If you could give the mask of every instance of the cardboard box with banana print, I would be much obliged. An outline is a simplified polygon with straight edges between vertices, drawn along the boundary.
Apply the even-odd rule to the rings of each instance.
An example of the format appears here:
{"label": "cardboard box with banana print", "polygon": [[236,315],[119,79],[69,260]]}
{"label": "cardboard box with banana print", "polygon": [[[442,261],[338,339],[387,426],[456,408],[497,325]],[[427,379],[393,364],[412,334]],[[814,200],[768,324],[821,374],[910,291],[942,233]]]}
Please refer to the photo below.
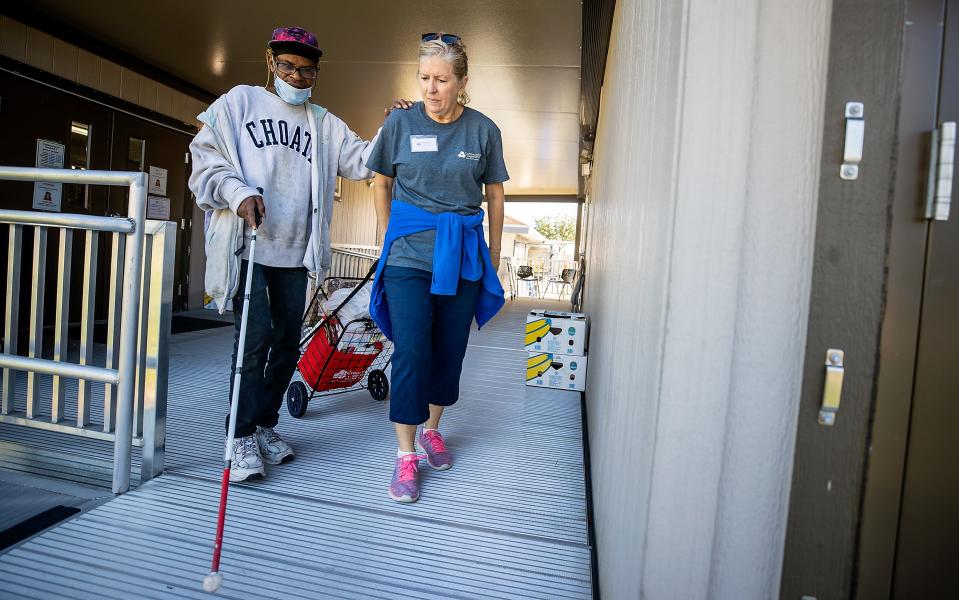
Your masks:
{"label": "cardboard box with banana print", "polygon": [[531,310],[527,317],[525,340],[526,351],[533,352],[575,356],[586,356],[588,328],[588,319],[586,314],[555,311],[537,310]]}
{"label": "cardboard box with banana print", "polygon": [[587,356],[571,356],[548,353],[541,353],[529,352],[526,375],[527,385],[532,386],[578,391],[585,391],[587,375]]}

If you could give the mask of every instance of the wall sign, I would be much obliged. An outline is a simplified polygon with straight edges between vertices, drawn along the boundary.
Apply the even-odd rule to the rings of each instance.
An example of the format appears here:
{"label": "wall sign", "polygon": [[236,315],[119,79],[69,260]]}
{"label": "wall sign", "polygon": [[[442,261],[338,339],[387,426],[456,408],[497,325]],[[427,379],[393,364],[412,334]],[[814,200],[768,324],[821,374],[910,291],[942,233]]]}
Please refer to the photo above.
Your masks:
{"label": "wall sign", "polygon": [[[61,211],[62,193],[62,183],[35,182],[34,187],[33,206],[34,210]],[[36,168],[64,168],[65,145],[49,140],[37,139]]]}
{"label": "wall sign", "polygon": [[150,166],[149,171],[149,193],[161,196],[166,196],[167,192],[167,180],[168,170],[154,166]]}
{"label": "wall sign", "polygon": [[147,219],[169,220],[170,214],[170,199],[168,198],[151,195],[148,196],[147,211]]}

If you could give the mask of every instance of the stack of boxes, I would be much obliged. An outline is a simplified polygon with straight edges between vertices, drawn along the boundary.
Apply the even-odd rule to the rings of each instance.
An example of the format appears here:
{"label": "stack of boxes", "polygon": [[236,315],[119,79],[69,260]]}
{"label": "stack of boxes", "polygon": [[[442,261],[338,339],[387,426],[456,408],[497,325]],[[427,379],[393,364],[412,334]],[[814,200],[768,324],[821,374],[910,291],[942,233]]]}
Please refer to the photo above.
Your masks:
{"label": "stack of boxes", "polygon": [[528,354],[527,371],[526,375],[527,385],[585,392],[587,369],[588,318],[585,314],[553,311],[533,310],[527,316],[525,343]]}

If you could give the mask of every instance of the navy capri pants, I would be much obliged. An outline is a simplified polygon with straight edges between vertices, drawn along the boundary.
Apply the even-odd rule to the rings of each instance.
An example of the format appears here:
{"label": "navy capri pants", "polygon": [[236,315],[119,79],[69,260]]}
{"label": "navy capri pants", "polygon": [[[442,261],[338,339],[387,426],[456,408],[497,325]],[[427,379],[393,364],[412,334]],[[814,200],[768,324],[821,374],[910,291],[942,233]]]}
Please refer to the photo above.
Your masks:
{"label": "navy capri pants", "polygon": [[394,353],[392,359],[390,411],[390,420],[396,423],[418,426],[429,419],[429,405],[450,406],[458,400],[460,376],[481,283],[460,279],[456,296],[431,295],[432,272],[408,267],[386,265],[382,275],[393,331]]}

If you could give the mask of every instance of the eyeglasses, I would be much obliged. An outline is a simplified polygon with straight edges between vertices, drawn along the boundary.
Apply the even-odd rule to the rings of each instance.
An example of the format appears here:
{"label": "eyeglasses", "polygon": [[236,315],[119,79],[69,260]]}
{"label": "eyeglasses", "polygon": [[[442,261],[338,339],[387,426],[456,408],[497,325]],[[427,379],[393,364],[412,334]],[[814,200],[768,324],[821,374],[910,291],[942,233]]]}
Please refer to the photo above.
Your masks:
{"label": "eyeglasses", "polygon": [[318,73],[318,68],[314,67],[302,67],[298,68],[289,62],[276,60],[276,55],[274,55],[274,60],[277,70],[285,75],[290,76],[298,72],[301,78],[311,80],[316,78]]}
{"label": "eyeglasses", "polygon": [[422,34],[421,42],[435,41],[433,40],[440,40],[447,44],[458,44],[462,42],[460,36],[453,34],[439,33],[434,32]]}

